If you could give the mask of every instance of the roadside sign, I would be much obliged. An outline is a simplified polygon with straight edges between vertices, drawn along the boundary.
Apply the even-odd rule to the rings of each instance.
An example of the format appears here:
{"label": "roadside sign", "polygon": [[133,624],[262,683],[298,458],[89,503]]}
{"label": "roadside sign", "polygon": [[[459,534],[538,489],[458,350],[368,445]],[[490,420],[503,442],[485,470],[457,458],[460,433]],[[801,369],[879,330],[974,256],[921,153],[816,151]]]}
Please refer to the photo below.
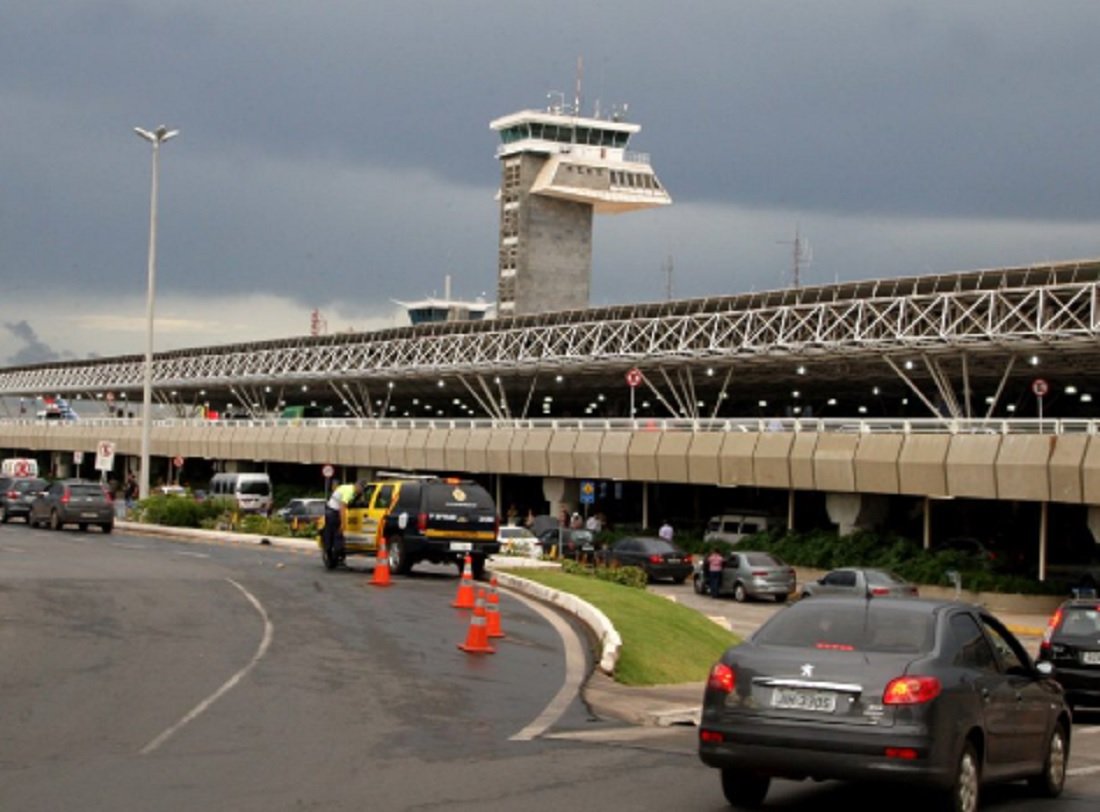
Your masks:
{"label": "roadside sign", "polygon": [[113,468],[115,452],[115,442],[105,440],[97,442],[97,447],[95,469],[104,472],[109,471]]}
{"label": "roadside sign", "polygon": [[581,504],[588,505],[594,504],[595,498],[595,483],[591,480],[582,480],[580,483],[580,500]]}
{"label": "roadside sign", "polygon": [[322,468],[322,474],[325,479],[331,479],[334,475],[335,471],[333,466],[330,464],[325,464]]}
{"label": "roadside sign", "polygon": [[73,451],[73,460],[74,464],[79,466],[83,462],[84,452],[82,451]]}
{"label": "roadside sign", "polygon": [[180,468],[184,465],[184,461],[185,461],[183,457],[178,455],[174,458],[173,463],[176,468]]}
{"label": "roadside sign", "polygon": [[642,381],[642,374],[640,370],[636,368],[631,368],[626,374],[626,382],[632,389],[640,385]]}
{"label": "roadside sign", "polygon": [[1035,396],[1041,398],[1045,396],[1049,391],[1049,387],[1048,383],[1045,379],[1039,378],[1034,380],[1031,386],[1032,391]]}

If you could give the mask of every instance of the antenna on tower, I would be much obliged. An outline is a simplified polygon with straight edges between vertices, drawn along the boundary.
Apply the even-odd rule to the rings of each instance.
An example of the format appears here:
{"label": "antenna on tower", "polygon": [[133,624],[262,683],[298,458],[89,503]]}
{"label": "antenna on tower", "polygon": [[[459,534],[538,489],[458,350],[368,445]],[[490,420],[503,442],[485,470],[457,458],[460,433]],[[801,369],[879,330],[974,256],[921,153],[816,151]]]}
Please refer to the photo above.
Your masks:
{"label": "antenna on tower", "polygon": [[583,57],[578,55],[577,64],[577,70],[573,111],[573,115],[580,115],[581,111],[581,93],[583,74]]}
{"label": "antenna on tower", "polygon": [[792,288],[797,289],[801,287],[801,270],[803,266],[809,266],[812,262],[812,250],[808,241],[801,238],[798,225],[796,223],[795,237],[793,241],[776,241],[782,244],[792,245]]}

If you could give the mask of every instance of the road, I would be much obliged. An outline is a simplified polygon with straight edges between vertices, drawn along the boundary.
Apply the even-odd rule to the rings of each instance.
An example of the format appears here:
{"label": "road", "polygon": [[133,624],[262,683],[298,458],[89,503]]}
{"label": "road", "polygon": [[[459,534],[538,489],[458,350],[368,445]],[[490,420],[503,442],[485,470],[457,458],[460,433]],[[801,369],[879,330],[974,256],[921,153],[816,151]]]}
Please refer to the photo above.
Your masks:
{"label": "road", "polygon": [[[693,728],[635,728],[593,717],[570,686],[571,673],[590,667],[580,630],[510,594],[501,595],[502,639],[493,655],[473,656],[457,650],[470,630],[469,614],[449,607],[459,585],[453,568],[426,569],[387,588],[370,588],[365,572],[325,572],[316,557],[273,547],[189,543],[149,537],[35,530],[13,523],[0,528],[0,810],[363,810],[556,810],[723,809],[717,774],[697,762]],[[1039,803],[1018,786],[995,791],[986,808],[1094,810],[1100,788],[1100,725],[1078,725],[1069,791],[1059,802]],[[768,804],[786,809],[819,809],[822,802],[869,810],[873,799],[855,787],[776,782]]]}

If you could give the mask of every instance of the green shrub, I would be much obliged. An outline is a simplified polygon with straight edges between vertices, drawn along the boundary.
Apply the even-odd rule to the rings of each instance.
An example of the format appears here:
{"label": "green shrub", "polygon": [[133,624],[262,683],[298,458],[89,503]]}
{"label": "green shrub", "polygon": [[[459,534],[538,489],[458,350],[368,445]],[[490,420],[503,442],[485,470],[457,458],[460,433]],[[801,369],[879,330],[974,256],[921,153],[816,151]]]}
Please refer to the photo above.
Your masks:
{"label": "green shrub", "polygon": [[613,567],[598,565],[591,566],[584,563],[566,559],[562,561],[562,571],[569,574],[590,576],[600,580],[636,588],[645,588],[648,581],[646,574],[641,568],[629,566]]}
{"label": "green shrub", "polygon": [[204,521],[213,520],[232,510],[233,504],[230,500],[218,499],[199,502],[183,496],[156,494],[138,503],[134,511],[134,520],[146,523],[177,527],[202,527]]}

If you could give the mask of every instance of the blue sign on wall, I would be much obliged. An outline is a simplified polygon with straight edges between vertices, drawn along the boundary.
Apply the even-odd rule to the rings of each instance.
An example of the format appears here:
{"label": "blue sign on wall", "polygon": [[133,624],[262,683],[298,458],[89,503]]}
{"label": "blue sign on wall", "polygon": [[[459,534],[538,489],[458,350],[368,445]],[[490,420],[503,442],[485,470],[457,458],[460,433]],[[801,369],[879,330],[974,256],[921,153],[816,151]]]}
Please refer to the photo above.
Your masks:
{"label": "blue sign on wall", "polygon": [[582,480],[580,483],[580,500],[581,504],[586,505],[594,504],[595,498],[595,485],[593,480]]}

